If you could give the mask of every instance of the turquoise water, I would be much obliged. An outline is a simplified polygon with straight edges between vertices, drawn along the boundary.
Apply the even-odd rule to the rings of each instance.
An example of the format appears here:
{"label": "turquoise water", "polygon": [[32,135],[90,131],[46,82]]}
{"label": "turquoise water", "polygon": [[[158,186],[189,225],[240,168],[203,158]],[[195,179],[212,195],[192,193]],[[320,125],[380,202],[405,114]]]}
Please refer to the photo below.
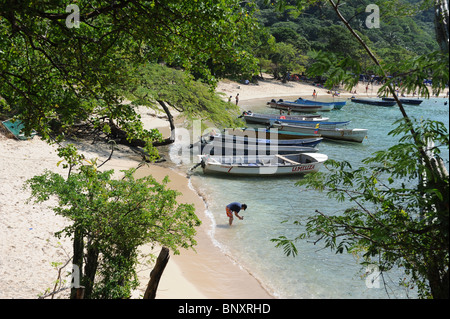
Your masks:
{"label": "turquoise water", "polygon": [[[300,177],[267,178],[255,177],[225,177],[204,175],[198,168],[191,178],[192,184],[206,199],[211,220],[210,236],[220,248],[251,273],[274,295],[281,298],[415,298],[415,292],[396,287],[400,273],[395,271],[384,275],[384,279],[388,284],[388,288],[369,288],[363,275],[365,271],[357,262],[356,257],[348,254],[337,254],[314,243],[303,240],[297,242],[298,254],[295,258],[286,256],[281,248],[276,248],[270,240],[283,235],[292,239],[302,231],[301,226],[293,225],[293,221],[304,221],[317,210],[329,214],[341,212],[352,203],[341,203],[328,199],[325,194],[314,191],[303,191],[294,184]],[[346,142],[334,142],[324,141],[319,144],[319,152],[327,154],[329,158],[348,161],[355,167],[359,166],[362,159],[369,157],[373,152],[384,149],[396,143],[397,138],[386,135],[394,127],[393,123],[402,117],[397,107],[390,108],[349,103],[343,109],[322,113],[333,121],[351,120],[350,128],[368,128],[368,137],[362,144]],[[444,104],[445,98],[425,100],[420,106],[405,106],[409,116],[417,118],[428,118],[449,124],[449,106]],[[242,213],[244,220],[235,219],[232,227],[228,227],[228,219],[225,213],[225,206],[233,200],[248,204],[248,209]],[[266,100],[254,100],[245,104],[244,109],[262,113],[273,113],[277,111],[266,107]],[[192,164],[183,163],[177,167],[182,170],[189,168]],[[448,151],[442,156],[448,160]]]}

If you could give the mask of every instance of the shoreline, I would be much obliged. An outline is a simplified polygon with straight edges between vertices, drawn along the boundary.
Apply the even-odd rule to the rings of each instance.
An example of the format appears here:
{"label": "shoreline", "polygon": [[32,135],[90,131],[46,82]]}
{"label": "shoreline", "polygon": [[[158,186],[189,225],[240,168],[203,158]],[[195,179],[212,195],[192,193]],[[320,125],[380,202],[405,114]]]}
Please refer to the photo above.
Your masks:
{"label": "shoreline", "polygon": [[[41,204],[25,203],[31,193],[22,189],[23,184],[27,179],[42,173],[47,169],[65,176],[65,171],[56,165],[60,159],[56,154],[54,145],[50,145],[36,137],[27,141],[20,141],[6,137],[0,132],[0,224],[2,239],[0,247],[0,299],[35,299],[48,288],[52,289],[58,272],[51,262],[65,262],[72,253],[71,242],[65,238],[57,239],[54,234],[68,224],[63,218],[54,214],[50,206],[57,203],[53,200]],[[159,181],[168,174],[170,180],[169,187],[183,193],[178,198],[178,202],[194,203],[197,215],[202,221],[202,225],[197,229],[197,241],[196,252],[189,250],[181,250],[181,254],[176,256],[172,254],[160,281],[156,299],[265,299],[278,298],[273,295],[246,269],[215,245],[209,233],[211,229],[211,218],[207,213],[207,201],[192,185],[190,180],[175,168],[162,164],[150,164],[137,170],[137,175],[151,173]],[[253,100],[296,96],[311,97],[314,89],[318,92],[318,101],[322,98],[332,99],[325,89],[298,82],[290,82],[284,84],[271,80],[260,81],[258,85],[244,85],[226,80],[219,83],[216,92],[223,93],[226,100],[231,94],[233,104],[235,94],[239,93],[241,105]],[[114,152],[112,159],[101,169],[115,169],[118,175],[122,169],[136,168],[140,162],[140,157],[125,147]],[[159,128],[164,137],[170,134],[168,121],[151,110],[140,110],[145,128]],[[92,145],[88,142],[77,142],[76,145],[87,158],[98,158],[100,163],[108,158],[110,151],[109,146]],[[138,271],[141,285],[133,294],[133,298],[140,298],[144,293],[152,266],[140,265]],[[142,254],[149,254],[151,247],[142,247]],[[342,92],[340,98],[345,98],[354,94]],[[152,251],[157,257],[160,249],[156,247]],[[65,298],[63,293],[57,298]],[[376,96],[375,86],[373,91]]]}
{"label": "shoreline", "polygon": [[[371,85],[370,83],[366,94],[366,87],[364,83],[360,82],[353,88],[357,93],[352,93],[342,89],[339,96],[335,97],[328,93],[328,89],[316,86],[303,82],[289,81],[285,84],[267,77],[263,80],[259,80],[257,84],[242,84],[228,80],[224,80],[218,83],[216,92],[223,94],[223,99],[226,100],[231,96],[231,102],[235,104],[235,97],[239,92],[239,102],[257,99],[276,99],[284,97],[301,97],[307,99],[312,99],[314,90],[316,91],[317,95],[316,99],[328,101],[335,99],[347,99],[353,96],[361,98],[375,98],[379,95],[377,93],[381,85]],[[447,98],[446,92],[441,92],[438,98]],[[408,98],[423,98],[410,94],[404,96]],[[435,97],[430,93],[430,98]],[[448,91],[448,89],[443,91]]]}
{"label": "shoreline", "polygon": [[[174,298],[203,299],[269,299],[274,298],[263,287],[261,283],[246,270],[216,246],[209,234],[212,224],[211,220],[207,213],[207,202],[190,183],[189,179],[176,169],[156,164],[150,164],[139,168],[135,174],[136,178],[142,177],[151,174],[156,180],[161,181],[165,176],[169,176],[169,188],[178,190],[182,193],[177,199],[177,203],[186,203],[193,204],[196,209],[196,213],[203,223],[197,230],[195,251],[191,249],[181,249],[180,255],[170,254],[170,259],[161,279],[156,299]],[[187,283],[183,288],[190,288],[185,291],[180,291],[180,287],[172,285],[177,269]],[[141,279],[141,286],[139,290],[142,295],[145,290]],[[173,269],[168,268],[172,263]]]}

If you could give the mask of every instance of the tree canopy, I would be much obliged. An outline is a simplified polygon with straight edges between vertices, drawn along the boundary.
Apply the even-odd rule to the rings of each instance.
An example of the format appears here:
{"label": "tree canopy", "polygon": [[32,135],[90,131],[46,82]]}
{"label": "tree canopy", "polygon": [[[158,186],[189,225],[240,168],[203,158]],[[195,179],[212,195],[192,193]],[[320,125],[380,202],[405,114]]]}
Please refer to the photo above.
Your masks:
{"label": "tree canopy", "polygon": [[[369,14],[365,10],[368,5],[375,2],[367,0],[351,0],[339,4],[339,9],[353,28],[373,50],[379,59],[387,63],[393,63],[433,52],[439,47],[435,39],[434,14],[428,1],[377,1],[376,4],[380,6],[380,28],[373,28],[369,29],[366,25],[366,20]],[[363,51],[354,37],[349,34],[327,1],[309,0],[302,1],[292,0],[280,1],[258,0],[256,3],[258,10],[255,11],[255,16],[268,33],[275,37],[278,43],[282,42],[296,46],[299,54],[306,55],[308,51],[322,51],[337,55],[350,55],[352,59],[362,64],[367,64],[368,57]],[[307,68],[310,64],[312,59],[306,59],[302,65]]]}
{"label": "tree canopy", "polygon": [[[3,110],[23,121],[27,134],[33,129],[48,139],[53,128],[57,127],[60,134],[77,122],[93,117],[101,118],[107,117],[121,127],[133,132],[132,137],[151,138],[139,125],[138,117],[132,106],[123,102],[123,98],[117,90],[118,86],[131,80],[133,70],[143,63],[162,61],[170,66],[184,68],[206,83],[215,83],[216,76],[234,73],[254,73],[255,60],[246,48],[246,39],[258,25],[236,0],[228,0],[219,2],[170,0],[166,1],[145,1],[127,0],[111,2],[81,0],[76,3],[79,15],[72,9],[66,11],[66,5],[60,1],[24,1],[18,2],[0,1],[0,96]],[[79,18],[79,26],[73,23]],[[138,123],[134,125],[126,125],[131,122]],[[226,68],[230,65],[240,67]]]}

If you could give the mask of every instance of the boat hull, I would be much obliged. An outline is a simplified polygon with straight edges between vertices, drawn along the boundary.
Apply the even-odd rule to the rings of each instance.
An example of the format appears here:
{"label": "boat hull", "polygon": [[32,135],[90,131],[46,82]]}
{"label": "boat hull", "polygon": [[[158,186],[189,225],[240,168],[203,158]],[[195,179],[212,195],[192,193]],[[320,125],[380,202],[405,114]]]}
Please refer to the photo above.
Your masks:
{"label": "boat hull", "polygon": [[395,105],[396,104],[395,100],[394,102],[390,101],[386,101],[380,100],[382,101],[376,100],[361,99],[351,98],[351,101],[355,103],[363,104],[380,106],[391,107]]}
{"label": "boat hull", "polygon": [[247,129],[226,129],[225,134],[240,136],[255,138],[261,139],[276,140],[280,141],[284,140],[315,139],[321,138],[321,135],[317,133],[305,133],[295,132],[281,131],[277,129],[256,129],[251,128]]}
{"label": "boat hull", "polygon": [[[300,157],[294,157],[294,155],[286,155],[286,157],[280,155],[251,157],[227,156],[222,157],[210,156],[201,156],[201,162],[203,172],[207,174],[239,175],[244,176],[272,176],[301,175],[319,171],[324,162],[329,158],[325,154],[319,154],[306,153],[295,155]],[[283,158],[301,158],[301,162],[292,161],[297,164],[294,164],[290,161],[283,160]]]}
{"label": "boat hull", "polygon": [[279,124],[275,123],[273,128],[283,131],[299,132],[300,133],[307,134],[316,132],[326,139],[338,140],[354,142],[362,143],[367,135],[368,131],[367,129],[345,129],[337,128],[333,129],[321,128],[316,128],[284,124]]}
{"label": "boat hull", "polygon": [[285,101],[277,101],[272,100],[272,101],[267,104],[272,108],[283,110],[290,111],[298,112],[313,113],[321,111],[329,111],[333,109],[333,105],[314,105],[300,104],[295,102]]}
{"label": "boat hull", "polygon": [[324,105],[322,104],[328,105],[332,105],[334,109],[338,109],[339,110],[343,108],[346,104],[346,101],[341,101],[325,102],[309,100],[308,100],[300,98],[296,101],[299,103],[301,103],[309,105]]}
{"label": "boat hull", "polygon": [[[416,99],[405,99],[401,98],[399,99],[403,104],[416,105],[420,105],[423,101],[424,100]],[[384,97],[381,99],[385,101],[390,101],[390,102],[394,101],[395,103],[395,99],[394,98],[390,98]]]}
{"label": "boat hull", "polygon": [[283,115],[265,114],[260,114],[249,112],[244,112],[241,117],[243,117],[247,123],[252,124],[261,124],[265,125],[269,124],[274,121],[293,122],[302,121],[325,122],[329,120],[329,118],[323,117],[319,115],[307,116],[308,115],[302,116]]}
{"label": "boat hull", "polygon": [[230,143],[223,143],[215,141],[209,143],[202,143],[200,146],[201,149],[200,152],[203,155],[224,155],[222,156],[231,155],[248,155],[252,156],[261,155],[289,154],[300,153],[314,153],[319,150],[313,147],[289,145],[266,144],[256,144]]}
{"label": "boat hull", "polygon": [[266,124],[266,125],[271,124],[277,121],[284,123],[289,123],[298,125],[315,127],[319,123],[327,127],[343,127],[348,125],[352,121],[329,122],[327,117],[325,121],[320,118],[316,118],[308,120],[304,120],[294,119],[291,117],[287,117],[281,116],[277,118],[272,118],[268,116],[261,114],[256,114],[252,113],[250,114],[245,114],[243,115],[247,123],[251,123]]}
{"label": "boat hull", "polygon": [[322,138],[291,139],[278,139],[276,138],[270,139],[255,137],[242,136],[238,135],[226,134],[218,134],[214,135],[204,136],[200,142],[204,144],[213,141],[222,144],[233,144],[264,145],[268,146],[272,145],[285,146],[295,146],[314,147],[318,145],[322,140]]}
{"label": "boat hull", "polygon": [[282,121],[277,121],[271,122],[271,126],[275,123],[289,124],[297,126],[309,127],[314,128],[318,125],[323,128],[337,128],[346,127],[349,123],[350,125],[351,121],[334,122],[330,122],[326,121],[325,122],[317,121],[286,121],[280,120]]}

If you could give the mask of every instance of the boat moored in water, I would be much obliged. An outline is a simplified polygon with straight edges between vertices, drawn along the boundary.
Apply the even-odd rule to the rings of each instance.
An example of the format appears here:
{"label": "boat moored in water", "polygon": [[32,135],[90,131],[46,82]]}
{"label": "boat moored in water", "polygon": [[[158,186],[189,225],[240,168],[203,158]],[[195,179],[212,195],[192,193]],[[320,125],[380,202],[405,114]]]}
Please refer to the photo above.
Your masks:
{"label": "boat moored in water", "polygon": [[360,129],[328,128],[324,128],[319,125],[316,127],[309,127],[296,125],[285,123],[275,122],[272,126],[277,129],[281,131],[298,132],[298,133],[309,134],[318,133],[323,137],[327,139],[348,141],[362,143],[364,139],[367,135],[368,131],[367,129]]}
{"label": "boat moored in water", "polygon": [[380,106],[391,107],[395,105],[396,103],[396,102],[380,100],[368,99],[359,99],[352,97],[351,100],[352,102],[362,104],[373,105]]}
{"label": "boat moored in water", "polygon": [[272,108],[289,111],[300,112],[313,113],[321,111],[330,111],[333,107],[333,105],[321,104],[311,105],[313,104],[305,104],[301,103],[301,101],[297,99],[297,100],[293,102],[291,101],[285,101],[281,99],[280,98],[277,102],[274,98],[271,101],[267,103],[271,108]]}
{"label": "boat moored in water", "polygon": [[272,140],[276,140],[280,143],[285,140],[300,140],[307,139],[305,140],[318,139],[322,139],[320,134],[315,132],[311,133],[290,132],[286,131],[281,131],[277,129],[271,128],[255,128],[233,129],[229,128],[223,130],[223,134],[227,135],[232,135],[244,137]]}
{"label": "boat moored in water", "polygon": [[346,101],[340,101],[326,102],[314,100],[310,100],[304,99],[300,97],[296,100],[304,104],[309,105],[332,105],[333,107],[333,109],[338,109],[338,110],[342,109],[342,107],[346,105]]}
{"label": "boat moored in water", "polygon": [[288,115],[268,114],[254,113],[251,111],[244,111],[240,117],[243,117],[247,123],[267,125],[274,121],[279,120],[286,122],[305,121],[312,121],[316,122],[317,121],[324,122],[329,120],[329,118],[318,115],[303,115],[299,116],[293,115]]}
{"label": "boat moored in water", "polygon": [[228,143],[224,141],[216,140],[215,140],[199,144],[200,149],[198,154],[207,155],[265,155],[284,154],[307,153],[314,153],[318,151],[316,148],[307,146],[291,145],[280,145],[276,143],[266,144],[242,143]]}
{"label": "boat moored in water", "polygon": [[252,133],[248,135],[240,135],[244,131],[239,130],[237,131],[230,129],[223,133],[225,134],[216,133],[202,136],[198,142],[191,145],[191,147],[196,146],[201,143],[205,144],[213,141],[224,144],[240,144],[263,145],[268,146],[272,145],[287,146],[296,146],[315,147],[324,139],[320,137],[304,138],[300,138],[280,139],[278,134],[269,135],[270,139],[265,138],[266,136],[265,131],[263,131],[264,137],[260,138],[259,136]]}
{"label": "boat moored in water", "polygon": [[[404,104],[415,105],[420,105],[423,101],[424,100],[418,99],[409,99],[402,98],[398,99]],[[394,98],[384,97],[381,99],[385,101],[396,102]]]}

